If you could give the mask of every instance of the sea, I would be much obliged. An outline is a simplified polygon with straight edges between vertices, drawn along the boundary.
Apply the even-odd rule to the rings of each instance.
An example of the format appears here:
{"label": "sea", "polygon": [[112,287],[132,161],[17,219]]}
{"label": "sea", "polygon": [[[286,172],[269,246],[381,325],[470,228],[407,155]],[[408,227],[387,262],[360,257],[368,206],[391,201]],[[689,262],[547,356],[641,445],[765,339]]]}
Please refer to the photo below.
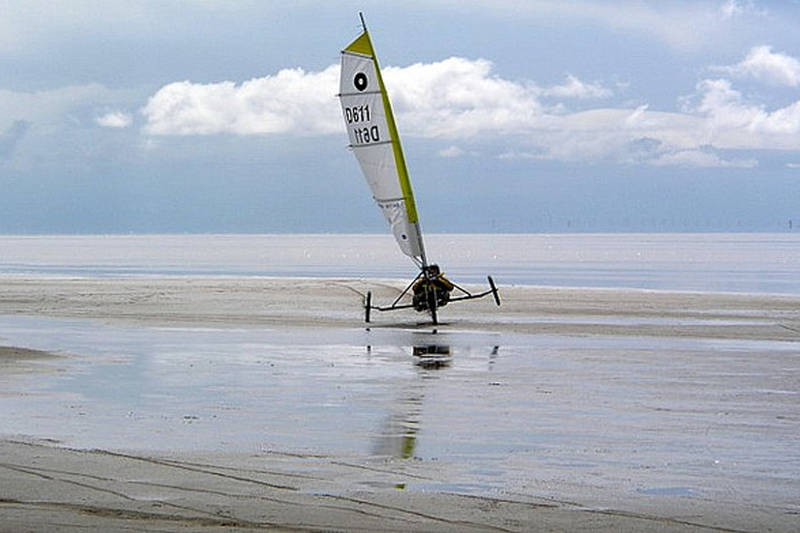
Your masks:
{"label": "sea", "polygon": [[[800,294],[800,233],[634,233],[624,234],[426,234],[426,248],[430,262],[438,263],[449,276],[460,283],[482,283],[489,274],[500,284],[563,287],[591,287],[714,292]],[[188,235],[106,235],[0,236],[0,276],[88,277],[263,277],[408,278],[416,275],[415,266],[398,249],[391,236],[383,234],[196,234]]]}

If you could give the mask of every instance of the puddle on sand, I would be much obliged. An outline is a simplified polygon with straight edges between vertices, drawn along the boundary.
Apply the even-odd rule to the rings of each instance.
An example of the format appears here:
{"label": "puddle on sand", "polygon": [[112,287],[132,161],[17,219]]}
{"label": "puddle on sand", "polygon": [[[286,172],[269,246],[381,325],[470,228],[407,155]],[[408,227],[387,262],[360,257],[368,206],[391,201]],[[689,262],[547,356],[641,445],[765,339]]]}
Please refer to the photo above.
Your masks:
{"label": "puddle on sand", "polygon": [[[704,496],[717,478],[719,488],[772,471],[788,479],[800,479],[797,443],[796,395],[763,392],[800,390],[795,373],[784,371],[795,366],[798,344],[696,339],[561,336],[408,329],[237,329],[121,327],[89,321],[0,317],[4,344],[76,355],[58,360],[62,372],[1,377],[0,424],[4,433],[58,439],[67,446],[108,449],[234,451],[275,450],[377,459],[421,460],[458,469],[456,491],[473,491],[540,486],[543,480],[589,476],[600,485],[625,476],[645,494],[663,497],[696,495],[688,488],[702,483]],[[714,462],[691,460],[710,451],[737,467],[734,474]],[[451,363],[433,368],[414,363],[429,355],[451,357]],[[765,482],[758,485],[780,493],[782,484]],[[687,465],[677,473],[662,465]],[[669,473],[671,487],[659,487]]]}
{"label": "puddle on sand", "polygon": [[[93,321],[15,318],[3,317],[1,323],[5,337],[18,346],[34,345],[78,354],[58,376],[40,376],[35,380],[6,380],[11,393],[0,402],[4,433],[57,438],[77,447],[124,448],[131,444],[151,449],[191,449],[228,450],[270,448],[384,455],[408,459],[418,454],[417,435],[421,429],[425,392],[436,378],[436,371],[446,369],[455,354],[468,368],[483,356],[483,367],[490,349],[471,346],[482,337],[461,338],[459,348],[438,342],[446,335],[421,330],[369,333],[361,329],[325,331],[307,329],[277,331],[261,329],[159,328],[112,326]],[[431,356],[436,364],[414,364]]]}

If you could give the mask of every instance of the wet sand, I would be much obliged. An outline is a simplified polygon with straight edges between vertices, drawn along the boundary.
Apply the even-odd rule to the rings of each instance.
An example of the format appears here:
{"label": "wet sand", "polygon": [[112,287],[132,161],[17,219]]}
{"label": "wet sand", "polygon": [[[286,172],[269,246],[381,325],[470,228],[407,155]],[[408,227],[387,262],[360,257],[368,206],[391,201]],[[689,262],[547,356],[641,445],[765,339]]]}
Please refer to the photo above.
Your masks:
{"label": "wet sand", "polygon": [[[42,371],[42,369],[36,367],[35,362],[45,359],[51,359],[57,357],[55,354],[45,351],[12,346],[0,346],[0,373],[7,375]],[[4,391],[0,390],[0,396],[4,395]]]}
{"label": "wet sand", "polygon": [[42,358],[53,357],[53,354],[44,351],[10,346],[0,346],[0,365],[8,365],[25,361],[34,360]]}
{"label": "wet sand", "polygon": [[[361,385],[373,404],[389,412],[386,446],[374,445],[369,453],[347,451],[348,445],[244,445],[221,449],[201,437],[194,448],[161,449],[146,441],[110,446],[96,426],[76,444],[48,429],[3,434],[0,446],[0,531],[94,530],[227,531],[232,529],[410,531],[709,531],[794,531],[800,518],[800,449],[796,435],[800,434],[800,298],[787,296],[681,293],[648,291],[502,287],[503,306],[497,309],[490,299],[444,308],[436,335],[465,350],[448,374],[424,369],[403,379],[410,392],[398,404],[377,394],[383,383]],[[282,342],[312,343],[322,336],[346,346],[363,343],[361,296],[369,288],[379,301],[391,301],[404,285],[387,280],[189,279],[5,279],[0,284],[0,315],[68,319],[139,328],[210,328],[215,331],[275,330]],[[388,371],[327,358],[319,368],[340,363],[336,375],[309,373],[309,389],[332,386],[324,380],[369,381],[375,372],[393,372],[414,356],[391,348],[421,333],[431,343],[432,328],[416,325],[421,316],[406,312],[375,315],[369,349]],[[82,354],[49,353],[38,345],[0,348],[0,370],[12,365],[31,372],[76,371],[69,363]],[[495,343],[510,346],[506,359],[484,354],[474,346]],[[103,406],[81,405],[73,420],[98,416]],[[289,373],[292,353],[271,362]],[[202,428],[202,417],[184,419],[185,428]],[[528,442],[521,420],[542,438]],[[16,391],[17,375],[5,373],[3,382]],[[482,441],[472,425],[488,427]],[[396,387],[400,378],[389,376],[385,383]],[[22,388],[21,396],[45,393]],[[41,412],[42,429],[52,422]],[[346,398],[344,408],[361,405]]]}

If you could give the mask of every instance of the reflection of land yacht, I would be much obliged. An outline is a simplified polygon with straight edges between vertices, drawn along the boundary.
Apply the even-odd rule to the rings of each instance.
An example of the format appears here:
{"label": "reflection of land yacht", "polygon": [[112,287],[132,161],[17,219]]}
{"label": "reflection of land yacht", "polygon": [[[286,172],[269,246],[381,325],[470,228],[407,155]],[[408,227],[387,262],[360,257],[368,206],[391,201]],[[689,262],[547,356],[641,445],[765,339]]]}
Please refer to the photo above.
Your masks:
{"label": "reflection of land yacht", "polygon": [[451,348],[447,345],[429,343],[413,345],[412,350],[416,365],[423,368],[425,373],[422,379],[413,383],[396,404],[398,407],[388,417],[373,448],[375,454],[406,459],[414,457],[417,445],[417,434],[420,430],[424,397],[425,380],[435,376],[435,369],[446,367],[451,360]]}
{"label": "reflection of land yacht", "polygon": [[[415,366],[419,369],[415,377],[406,381],[386,418],[372,444],[373,454],[405,459],[413,458],[417,452],[423,427],[424,404],[426,393],[431,392],[435,395],[435,389],[429,392],[429,388],[435,387],[448,368],[453,359],[454,352],[457,353],[461,350],[448,344],[443,344],[436,339],[442,335],[426,333],[415,337],[410,346]],[[488,353],[489,371],[498,355],[499,346],[494,345]],[[428,426],[429,435],[439,433],[441,428]],[[401,349],[407,355],[409,349],[407,345]],[[367,353],[372,353],[372,346],[367,346]]]}
{"label": "reflection of land yacht", "polygon": [[429,344],[427,345],[418,345],[413,347],[413,355],[417,358],[416,365],[427,368],[437,368],[449,365],[452,360],[450,346],[435,344]]}
{"label": "reflection of land yacht", "polygon": [[[340,86],[340,97],[344,119],[352,149],[371,189],[375,201],[383,213],[402,252],[411,258],[421,271],[390,306],[373,305],[371,292],[367,293],[364,304],[366,322],[370,322],[370,310],[386,311],[409,308],[429,313],[434,324],[438,323],[437,310],[451,302],[479,298],[492,294],[497,305],[501,303],[492,277],[488,277],[489,289],[479,293],[472,293],[447,279],[435,264],[429,264],[426,256],[418,214],[392,109],[369,34],[361,15],[362,33],[342,51]],[[401,303],[402,298],[412,290],[412,303]]]}

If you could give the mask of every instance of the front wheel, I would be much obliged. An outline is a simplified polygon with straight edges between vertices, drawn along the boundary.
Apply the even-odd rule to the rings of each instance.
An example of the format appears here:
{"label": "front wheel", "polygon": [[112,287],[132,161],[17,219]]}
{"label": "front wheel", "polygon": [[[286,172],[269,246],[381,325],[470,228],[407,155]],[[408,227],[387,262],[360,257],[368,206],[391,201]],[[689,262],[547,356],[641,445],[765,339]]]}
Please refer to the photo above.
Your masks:
{"label": "front wheel", "polygon": [[436,289],[432,286],[427,293],[428,299],[428,308],[430,312],[433,324],[438,326],[437,305],[438,305],[437,298]]}

